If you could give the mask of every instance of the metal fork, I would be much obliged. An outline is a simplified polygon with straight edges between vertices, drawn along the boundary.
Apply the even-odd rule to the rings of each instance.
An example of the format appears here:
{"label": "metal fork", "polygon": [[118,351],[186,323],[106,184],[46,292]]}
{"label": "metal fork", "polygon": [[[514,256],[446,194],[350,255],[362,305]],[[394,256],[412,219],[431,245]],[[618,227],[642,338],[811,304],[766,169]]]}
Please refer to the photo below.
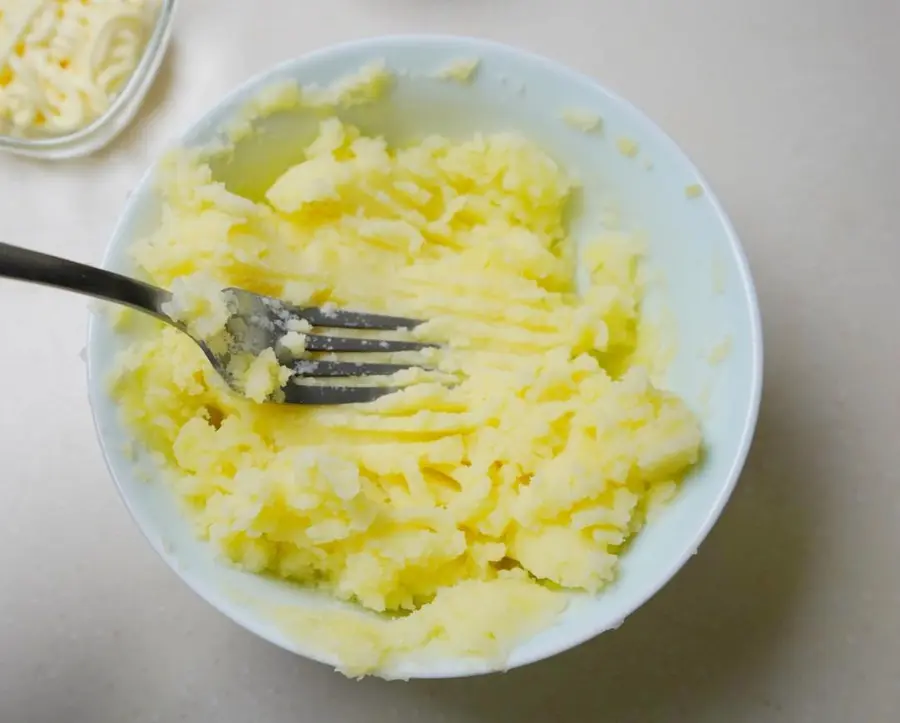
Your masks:
{"label": "metal fork", "polygon": [[[222,290],[230,314],[226,327],[234,339],[227,351],[214,352],[207,342],[192,335],[183,324],[169,316],[162,308],[173,299],[169,291],[120,274],[0,242],[0,276],[60,288],[133,308],[151,315],[189,335],[200,347],[214,368],[233,391],[242,393],[240,386],[229,371],[229,361],[235,350],[256,355],[269,348],[276,348],[280,338],[286,334],[291,321],[304,320],[314,327],[372,330],[392,330],[411,329],[423,322],[415,319],[319,307],[298,307],[276,299],[236,288],[227,288]],[[304,379],[386,376],[418,365],[410,364],[354,362],[313,357],[281,361],[293,369],[293,375],[283,387],[283,402],[291,404],[326,405],[369,402],[394,391],[395,387],[379,386],[304,384]],[[306,334],[306,351],[317,353],[352,352],[382,352],[420,351],[436,345],[411,341]]]}

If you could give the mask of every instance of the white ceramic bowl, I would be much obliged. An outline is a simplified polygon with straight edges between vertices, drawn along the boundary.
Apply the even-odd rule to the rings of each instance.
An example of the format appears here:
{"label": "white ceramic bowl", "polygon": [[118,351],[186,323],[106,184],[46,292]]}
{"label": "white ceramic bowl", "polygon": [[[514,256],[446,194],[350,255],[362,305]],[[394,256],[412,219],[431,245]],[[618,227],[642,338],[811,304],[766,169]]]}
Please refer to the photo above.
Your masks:
{"label": "white ceramic bowl", "polygon": [[[721,512],[741,471],[754,431],[761,389],[762,347],[758,308],[747,263],[731,224],[707,184],[680,148],[639,111],[592,80],[540,57],[482,40],[446,37],[390,37],[362,41],[330,48],[286,63],[243,84],[193,126],[181,141],[194,146],[209,143],[237,110],[272,82],[287,79],[324,85],[374,59],[384,58],[392,69],[404,71],[387,101],[356,109],[348,116],[365,130],[400,142],[428,131],[460,136],[477,131],[517,130],[533,138],[584,182],[586,203],[573,226],[575,235],[597,222],[603,199],[619,203],[626,224],[647,231],[650,264],[665,276],[665,288],[647,302],[651,310],[663,300],[677,322],[678,351],[670,370],[669,386],[704,413],[706,457],[668,509],[642,531],[622,559],[620,579],[598,596],[576,595],[558,624],[517,647],[507,662],[512,668],[557,654],[618,625],[662,587],[695,552]],[[277,645],[332,665],[337,662],[287,637],[261,611],[258,600],[318,606],[335,604],[316,594],[235,570],[217,562],[210,548],[193,538],[164,485],[143,482],[127,452],[128,436],[107,393],[105,380],[122,340],[95,317],[89,331],[88,356],[90,395],[98,433],[110,471],[131,514],[154,548],[199,595],[239,624]],[[129,200],[107,251],[105,266],[128,271],[126,248],[154,224],[159,208],[149,171]],[[298,132],[313,134],[311,120],[271,118],[269,131],[245,153],[239,153],[233,173],[247,173],[246,159],[278,156],[279,140],[290,139],[296,148]],[[486,672],[489,668],[472,660],[423,661],[410,658],[384,673],[401,677],[451,677]],[[472,86],[437,81],[426,76],[452,59],[477,56],[482,62]],[[603,135],[578,132],[561,121],[560,112],[569,106],[595,111],[605,119]],[[727,335],[731,340],[731,351],[715,368],[706,361],[710,349]],[[615,139],[626,136],[640,145],[640,156],[629,159],[616,150]],[[705,194],[689,201],[684,192],[688,184],[701,184]]]}

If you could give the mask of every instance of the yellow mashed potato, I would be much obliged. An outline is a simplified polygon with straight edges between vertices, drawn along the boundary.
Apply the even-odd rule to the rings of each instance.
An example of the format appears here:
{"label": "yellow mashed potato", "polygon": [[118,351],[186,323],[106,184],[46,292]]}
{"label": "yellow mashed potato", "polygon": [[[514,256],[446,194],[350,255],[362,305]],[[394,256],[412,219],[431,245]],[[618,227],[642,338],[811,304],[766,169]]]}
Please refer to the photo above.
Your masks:
{"label": "yellow mashed potato", "polygon": [[[601,232],[577,251],[563,218],[573,185],[553,159],[517,134],[498,134],[457,141],[432,136],[410,147],[393,148],[332,118],[324,120],[302,163],[287,170],[269,189],[262,204],[233,195],[213,179],[210,169],[186,153],[170,157],[163,173],[164,214],[158,229],[134,249],[135,260],[154,283],[173,288],[191,274],[303,304],[324,304],[428,319],[413,335],[444,345],[425,360],[447,379],[408,373],[404,389],[370,404],[340,407],[303,407],[258,403],[228,392],[193,341],[173,328],[160,327],[122,352],[113,388],[127,423],[141,442],[164,459],[171,483],[197,533],[235,566],[317,587],[383,616],[286,610],[280,620],[306,641],[338,656],[348,674],[377,672],[403,655],[422,650],[502,660],[517,642],[552,623],[567,602],[563,589],[596,593],[616,577],[618,555],[655,505],[672,497],[682,476],[697,461],[701,440],[697,419],[679,398],[653,385],[646,370],[654,358],[641,343],[639,245],[623,233]],[[274,355],[258,360],[257,400],[285,380]],[[579,294],[574,282],[576,261],[589,281]],[[194,298],[198,315],[210,309]]]}

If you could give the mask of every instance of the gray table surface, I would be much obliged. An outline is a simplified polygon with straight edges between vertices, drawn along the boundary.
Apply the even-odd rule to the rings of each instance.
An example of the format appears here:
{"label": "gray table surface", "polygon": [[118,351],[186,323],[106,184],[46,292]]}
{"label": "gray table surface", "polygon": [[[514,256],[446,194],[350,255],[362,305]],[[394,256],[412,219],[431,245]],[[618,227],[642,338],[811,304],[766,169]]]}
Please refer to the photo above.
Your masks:
{"label": "gray table surface", "polygon": [[900,479],[900,324],[893,315],[900,293],[900,4],[889,0],[629,0],[309,0],[183,0],[173,50],[138,122],[109,149],[95,158],[57,165],[0,157],[0,232],[4,240],[96,262],[127,193],[164,144],[237,82],[281,60],[330,43],[364,35],[420,31],[483,35],[529,48],[586,71],[638,104],[679,141],[715,186],[744,241],[757,282],[765,322],[767,382],[758,434],[747,470],[729,507],[698,555],[666,589],[616,631],[551,661],[500,676],[451,682],[352,682],[253,637],[207,607],[159,561],[130,521],[108,477],[93,436],[80,355],[87,315],[82,300],[34,287],[0,285],[0,723],[109,723],[162,721],[369,722],[557,721],[838,723],[900,719]]}

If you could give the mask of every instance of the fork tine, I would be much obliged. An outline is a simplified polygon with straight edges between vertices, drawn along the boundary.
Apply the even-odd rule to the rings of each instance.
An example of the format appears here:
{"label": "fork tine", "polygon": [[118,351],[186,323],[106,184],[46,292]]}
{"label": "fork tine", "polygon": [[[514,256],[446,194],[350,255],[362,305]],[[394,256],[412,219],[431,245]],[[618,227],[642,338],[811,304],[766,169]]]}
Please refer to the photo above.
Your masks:
{"label": "fork tine", "polygon": [[306,308],[293,308],[293,312],[314,326],[338,328],[388,330],[411,329],[424,322],[420,320],[408,318],[335,309],[325,309],[318,307],[308,307]]}
{"label": "fork tine", "polygon": [[391,387],[314,386],[289,383],[283,387],[286,403],[305,405],[333,405],[370,402],[398,390]]}
{"label": "fork tine", "polygon": [[308,334],[305,339],[306,350],[312,352],[384,352],[417,351],[435,347],[438,345],[427,343],[361,338],[350,338],[315,335]]}
{"label": "fork tine", "polygon": [[407,364],[373,363],[351,362],[319,361],[299,360],[293,363],[293,370],[296,375],[304,377],[345,377],[368,376],[387,376],[403,370],[411,368],[417,365]]}

